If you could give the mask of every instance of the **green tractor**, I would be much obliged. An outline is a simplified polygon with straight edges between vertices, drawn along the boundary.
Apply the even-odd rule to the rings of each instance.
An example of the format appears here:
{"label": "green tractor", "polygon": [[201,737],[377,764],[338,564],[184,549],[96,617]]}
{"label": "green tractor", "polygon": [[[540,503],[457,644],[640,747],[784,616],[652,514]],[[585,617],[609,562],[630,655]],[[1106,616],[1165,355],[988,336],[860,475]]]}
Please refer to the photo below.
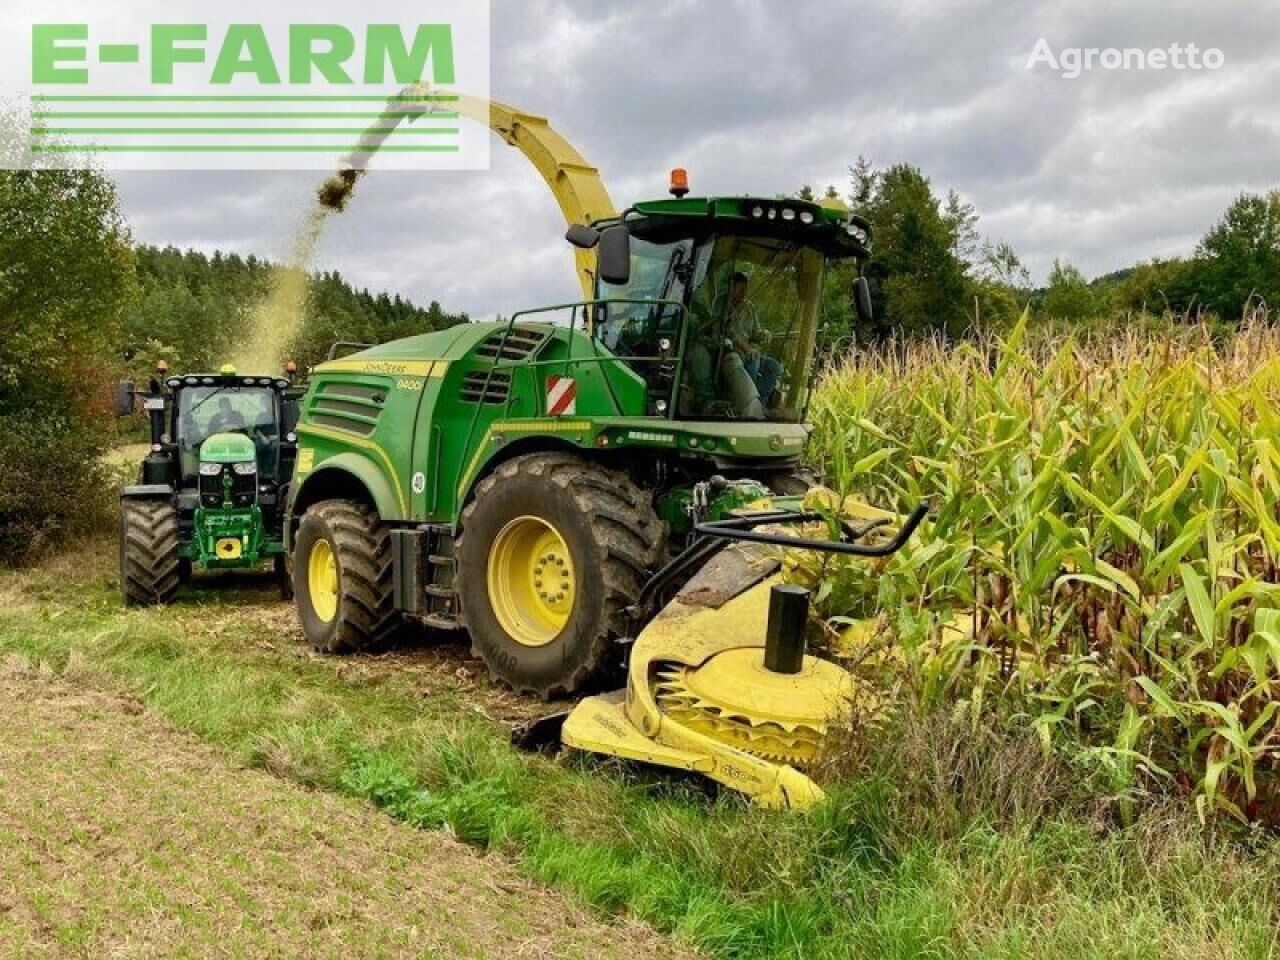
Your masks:
{"label": "green tractor", "polygon": [[[736,517],[745,506],[806,491],[799,461],[810,429],[804,418],[819,333],[824,273],[833,261],[860,264],[868,255],[869,227],[837,204],[762,197],[687,198],[683,177],[673,177],[672,197],[634,204],[621,213],[573,216],[567,235],[590,286],[584,301],[518,313],[505,322],[471,323],[366,349],[316,367],[300,406],[298,453],[285,532],[292,555],[296,601],[305,635],[321,651],[341,654],[383,645],[406,619],[439,629],[465,629],[493,675],[520,692],[549,697],[597,686],[621,665],[625,643],[698,568],[698,527]],[[863,316],[870,312],[865,279],[856,275],[851,292]],[[552,189],[590,170],[570,158]]]}
{"label": "green tractor", "polygon": [[195,569],[246,569],[272,562],[285,599],[291,596],[282,531],[285,501],[296,450],[295,424],[298,394],[289,377],[241,376],[229,365],[219,372],[168,377],[163,363],[145,391],[138,391],[130,381],[120,383],[117,413],[131,414],[140,395],[149,418],[150,449],[140,468],[139,484],[126,487],[121,494],[120,579],[125,605],[167,604]]}

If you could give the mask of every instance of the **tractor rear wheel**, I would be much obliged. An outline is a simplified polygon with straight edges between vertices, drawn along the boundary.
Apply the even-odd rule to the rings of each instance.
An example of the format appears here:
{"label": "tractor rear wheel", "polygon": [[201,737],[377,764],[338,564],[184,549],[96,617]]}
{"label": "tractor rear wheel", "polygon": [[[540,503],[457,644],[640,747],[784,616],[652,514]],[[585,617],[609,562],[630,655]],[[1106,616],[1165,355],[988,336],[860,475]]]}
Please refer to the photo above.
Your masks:
{"label": "tractor rear wheel", "polygon": [[179,531],[177,511],[169,500],[123,500],[121,506],[120,571],[122,598],[125,606],[143,606],[169,603],[174,598],[180,582]]}
{"label": "tractor rear wheel", "polygon": [[293,558],[293,588],[304,634],[319,653],[344,654],[379,648],[388,642],[401,621],[394,606],[390,531],[372,507],[345,499],[319,502],[305,512],[295,540]]}
{"label": "tractor rear wheel", "polygon": [[461,619],[492,675],[519,692],[544,697],[573,693],[599,682],[620,664],[619,640],[629,629],[627,609],[637,601],[642,584],[657,566],[667,531],[653,511],[651,499],[624,473],[570,454],[531,454],[505,462],[477,485],[473,498],[462,513],[458,553],[458,585]]}

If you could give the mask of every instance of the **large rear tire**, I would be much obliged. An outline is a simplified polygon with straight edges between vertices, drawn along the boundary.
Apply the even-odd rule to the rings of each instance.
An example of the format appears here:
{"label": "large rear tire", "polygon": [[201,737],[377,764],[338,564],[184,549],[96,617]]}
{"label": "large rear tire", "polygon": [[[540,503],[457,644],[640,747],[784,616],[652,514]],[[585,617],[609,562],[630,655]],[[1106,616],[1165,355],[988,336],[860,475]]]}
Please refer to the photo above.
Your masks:
{"label": "large rear tire", "polygon": [[390,531],[372,507],[352,501],[332,500],[315,504],[304,513],[293,548],[293,589],[303,632],[317,651],[329,654],[348,654],[385,647],[402,620],[394,607]]}
{"label": "large rear tire", "polygon": [[531,454],[504,463],[479,483],[462,516],[458,552],[458,586],[461,620],[493,676],[519,692],[544,697],[575,693],[608,677],[621,662],[619,640],[629,629],[627,609],[637,601],[642,585],[658,564],[666,532],[653,510],[651,500],[626,474],[570,454]]}
{"label": "large rear tire", "polygon": [[172,503],[166,500],[126,500],[121,502],[120,571],[122,599],[125,606],[145,606],[169,603],[174,598],[180,582],[179,529],[177,513]]}

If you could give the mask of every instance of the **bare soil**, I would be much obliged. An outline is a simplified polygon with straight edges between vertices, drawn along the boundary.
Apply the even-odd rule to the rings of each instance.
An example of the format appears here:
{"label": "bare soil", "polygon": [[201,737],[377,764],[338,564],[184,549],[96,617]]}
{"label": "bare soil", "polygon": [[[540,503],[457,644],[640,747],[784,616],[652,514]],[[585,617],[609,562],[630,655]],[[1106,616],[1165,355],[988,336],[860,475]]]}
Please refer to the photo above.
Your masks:
{"label": "bare soil", "polygon": [[[238,768],[211,747],[162,724],[133,699],[86,688],[15,656],[0,662],[0,956],[574,957],[672,957],[686,954],[638,924],[603,920],[524,880],[498,855],[481,856],[442,833],[413,830],[360,802],[305,789],[260,772]],[[255,612],[288,636],[286,621],[267,609]]]}
{"label": "bare soil", "polygon": [[179,633],[192,634],[209,631],[208,602],[218,601],[218,631],[229,632],[269,652],[302,658],[332,670],[347,681],[367,685],[393,683],[400,689],[423,698],[446,696],[458,700],[466,709],[514,729],[537,717],[563,710],[569,705],[563,701],[545,702],[517,695],[491,678],[483,661],[472,653],[466,632],[431,631],[407,625],[395,642],[384,651],[341,657],[318,654],[305,642],[293,603],[280,602],[271,575],[262,573],[225,572],[198,574],[167,612]]}

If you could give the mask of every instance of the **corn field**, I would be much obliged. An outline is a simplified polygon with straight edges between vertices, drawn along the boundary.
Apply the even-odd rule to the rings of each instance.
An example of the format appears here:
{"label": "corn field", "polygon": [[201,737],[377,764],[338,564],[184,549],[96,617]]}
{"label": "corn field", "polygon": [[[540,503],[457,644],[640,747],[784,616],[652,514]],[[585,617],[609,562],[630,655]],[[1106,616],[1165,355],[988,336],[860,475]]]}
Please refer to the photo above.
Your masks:
{"label": "corn field", "polygon": [[1217,343],[1198,326],[1156,336],[1131,331],[1083,339],[1028,335],[1025,316],[1006,339],[889,345],[853,356],[827,373],[813,403],[814,453],[837,490],[903,512],[925,497],[935,512],[909,549],[881,563],[829,562],[815,576],[818,606],[835,629],[874,616],[877,628],[857,634],[856,669],[887,696],[968,711],[975,723],[994,715],[1035,726],[1047,750],[1065,750],[1089,763],[1123,793],[1163,788],[1192,795],[1199,810],[1280,822],[1280,723],[1280,333],[1260,321]]}

